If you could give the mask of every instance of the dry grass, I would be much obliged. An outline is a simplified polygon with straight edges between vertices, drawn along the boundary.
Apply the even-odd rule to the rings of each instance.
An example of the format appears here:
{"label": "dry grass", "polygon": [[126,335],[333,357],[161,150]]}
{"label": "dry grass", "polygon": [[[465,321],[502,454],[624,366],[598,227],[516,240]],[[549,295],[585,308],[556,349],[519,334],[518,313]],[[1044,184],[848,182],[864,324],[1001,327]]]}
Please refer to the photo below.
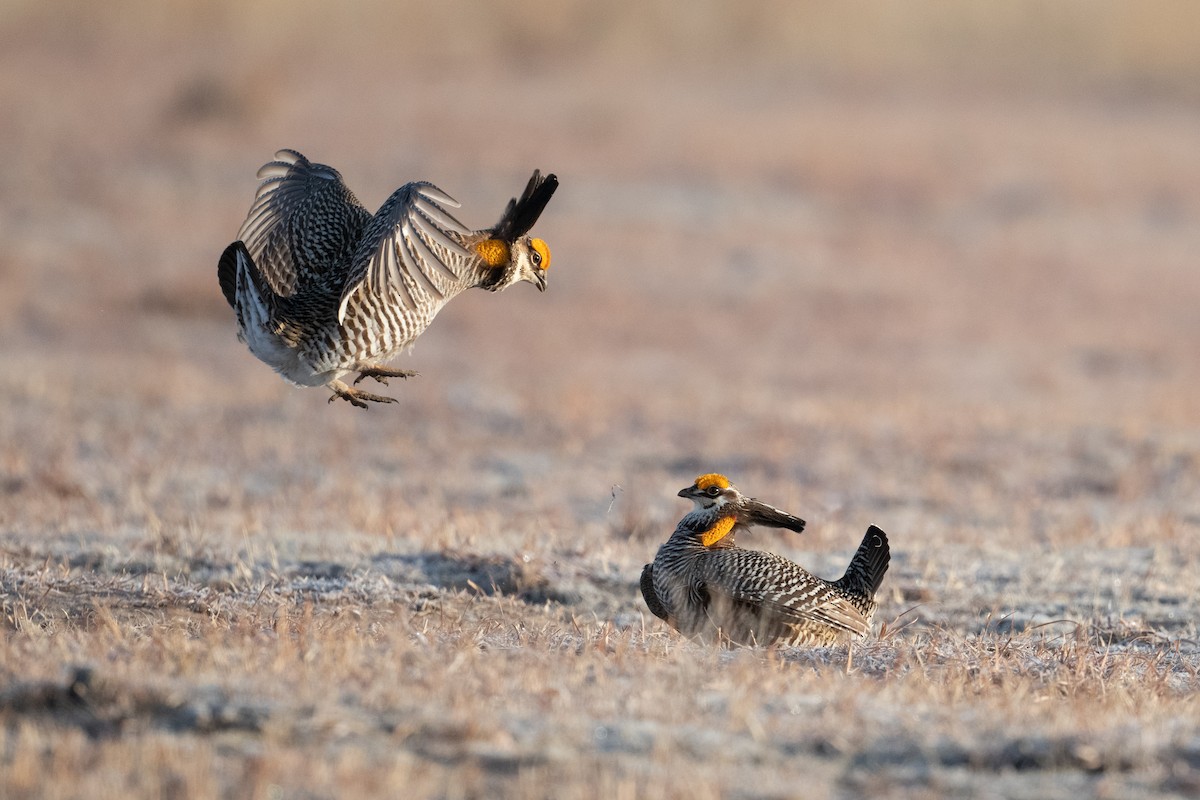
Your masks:
{"label": "dry grass", "polygon": [[[791,796],[810,786],[813,793],[981,792],[1060,796],[1080,790],[1194,791],[1200,745],[1195,736],[1200,680],[1196,648],[1151,631],[1051,624],[1019,632],[994,624],[975,634],[919,625],[884,631],[881,640],[846,650],[718,652],[687,645],[623,612],[606,621],[585,618],[571,603],[543,605],[403,581],[388,555],[333,578],[331,566],[308,564],[228,589],[124,572],[120,578],[48,566],[26,577],[40,598],[17,591],[7,614],[4,672],[19,664],[25,676],[2,695],[8,796],[75,796],[81,774],[93,775],[95,793],[263,796],[277,787],[306,796],[350,796],[406,790],[421,796],[529,795],[582,796]],[[52,664],[91,663],[93,673],[63,677]]]}
{"label": "dry grass", "polygon": [[[663,4],[475,4],[129,3],[54,9],[20,1],[0,8],[0,236],[0,796],[8,797],[971,797],[1184,796],[1200,790],[1200,314],[1200,152],[1195,145],[1200,48],[1193,4],[1042,3],[702,4],[683,18]],[[432,178],[463,201],[466,222],[489,223],[534,166],[557,171],[564,184],[539,229],[556,250],[550,291],[463,296],[400,363],[423,375],[391,390],[401,403],[365,413],[283,385],[238,344],[212,272],[251,199],[254,169],[281,145],[337,165],[368,206],[406,179]],[[760,532],[750,544],[789,554],[822,575],[838,573],[868,522],[888,530],[895,556],[881,595],[880,637],[850,649],[716,652],[681,642],[644,612],[635,579],[684,508],[672,493],[709,469],[810,520],[804,536]]]}

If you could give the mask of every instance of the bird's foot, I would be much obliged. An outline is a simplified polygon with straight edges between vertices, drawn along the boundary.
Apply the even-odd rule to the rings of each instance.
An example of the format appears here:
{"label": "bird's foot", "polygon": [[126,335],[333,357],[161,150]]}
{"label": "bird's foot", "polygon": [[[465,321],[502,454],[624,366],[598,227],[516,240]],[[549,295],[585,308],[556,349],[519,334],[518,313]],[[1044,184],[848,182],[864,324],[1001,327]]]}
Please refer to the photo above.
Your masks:
{"label": "bird's foot", "polygon": [[327,385],[334,391],[328,402],[332,402],[339,398],[346,400],[356,407],[366,409],[368,402],[387,403],[397,403],[395,398],[375,394],[346,386],[342,381],[334,381]]}
{"label": "bird's foot", "polygon": [[380,367],[370,367],[359,371],[358,377],[352,382],[356,385],[368,377],[374,379],[384,385],[388,385],[388,378],[393,377],[409,378],[417,376],[418,372],[405,370],[393,370]]}

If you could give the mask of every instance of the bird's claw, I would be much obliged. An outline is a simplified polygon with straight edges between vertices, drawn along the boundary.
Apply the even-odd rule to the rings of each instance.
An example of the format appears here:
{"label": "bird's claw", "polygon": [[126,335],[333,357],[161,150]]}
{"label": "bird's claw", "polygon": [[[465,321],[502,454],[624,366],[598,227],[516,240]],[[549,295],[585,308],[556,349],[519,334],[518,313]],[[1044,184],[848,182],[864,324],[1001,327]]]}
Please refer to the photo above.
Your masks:
{"label": "bird's claw", "polygon": [[359,376],[352,382],[355,386],[365,379],[369,377],[374,379],[385,386],[389,384],[388,378],[393,377],[409,378],[417,376],[418,372],[405,370],[393,370],[375,367],[376,368],[367,368],[359,371]]}
{"label": "bird's claw", "polygon": [[394,403],[398,402],[395,398],[374,394],[363,390],[353,389],[338,381],[330,386],[334,393],[327,402],[332,402],[338,398],[344,399],[356,407],[364,409],[368,408],[368,402],[385,403]]}

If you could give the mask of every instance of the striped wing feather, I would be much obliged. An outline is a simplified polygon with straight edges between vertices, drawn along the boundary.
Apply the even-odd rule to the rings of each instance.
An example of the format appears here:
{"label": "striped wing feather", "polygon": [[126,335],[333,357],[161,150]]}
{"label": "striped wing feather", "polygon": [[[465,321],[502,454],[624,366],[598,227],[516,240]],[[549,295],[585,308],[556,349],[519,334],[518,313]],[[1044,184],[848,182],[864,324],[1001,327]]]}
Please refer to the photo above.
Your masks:
{"label": "striped wing feather", "polygon": [[357,291],[364,290],[376,297],[410,311],[445,302],[450,287],[465,282],[477,259],[461,243],[471,232],[448,211],[447,207],[457,208],[460,204],[433,184],[416,181],[403,186],[390,197],[371,220],[353,259],[353,264],[342,292],[338,310],[339,321],[344,321],[348,302]]}
{"label": "striped wing feather", "polygon": [[280,150],[275,155],[276,160],[266,164],[257,172],[261,182],[250,210],[238,236],[269,287],[277,296],[286,297],[302,292],[311,282],[325,281],[338,270],[344,270],[370,216],[344,184],[339,173],[331,167],[313,163],[295,150]]}
{"label": "striped wing feather", "polygon": [[787,560],[766,551],[740,550],[711,550],[700,564],[700,572],[709,595],[719,595],[730,602],[759,609],[762,615],[776,618],[784,624],[802,624],[816,620],[836,629],[862,636],[870,630],[870,623],[840,590]]}

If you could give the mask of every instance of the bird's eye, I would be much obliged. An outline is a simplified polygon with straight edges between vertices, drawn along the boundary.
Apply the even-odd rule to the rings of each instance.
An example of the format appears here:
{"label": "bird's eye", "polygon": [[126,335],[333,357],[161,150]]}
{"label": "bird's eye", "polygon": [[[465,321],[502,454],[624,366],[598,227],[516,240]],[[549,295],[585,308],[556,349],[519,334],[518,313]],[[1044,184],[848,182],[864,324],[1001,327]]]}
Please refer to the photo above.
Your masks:
{"label": "bird's eye", "polygon": [[534,266],[540,266],[542,262],[542,256],[537,250],[533,250],[531,254],[531,259]]}
{"label": "bird's eye", "polygon": [[717,496],[720,492],[720,488],[714,485],[709,487],[706,492],[709,496],[713,497]]}

